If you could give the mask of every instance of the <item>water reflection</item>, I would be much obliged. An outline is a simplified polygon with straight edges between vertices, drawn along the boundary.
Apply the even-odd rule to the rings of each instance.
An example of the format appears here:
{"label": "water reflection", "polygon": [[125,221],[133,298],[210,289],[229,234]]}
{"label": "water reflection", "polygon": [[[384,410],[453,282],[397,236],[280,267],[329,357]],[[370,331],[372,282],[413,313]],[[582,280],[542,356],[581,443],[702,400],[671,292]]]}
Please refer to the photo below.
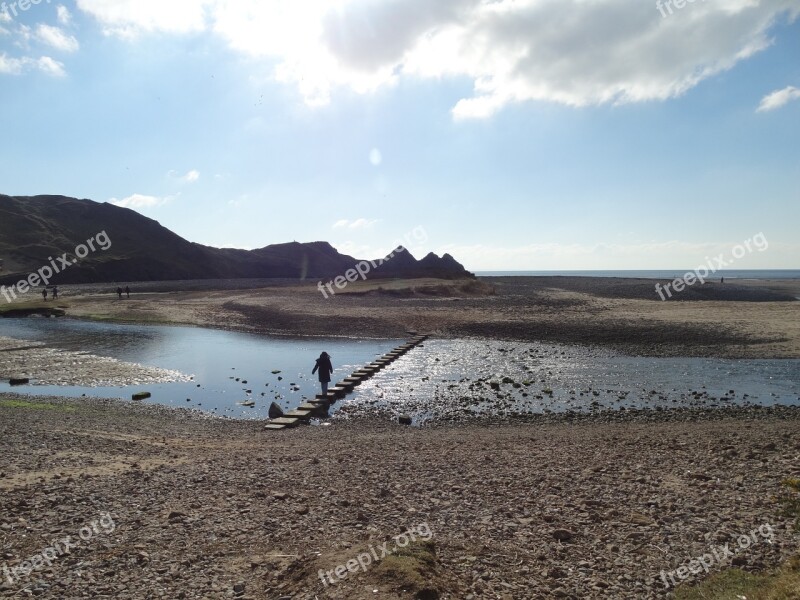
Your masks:
{"label": "water reflection", "polygon": [[[420,420],[433,417],[448,418],[480,414],[508,414],[686,406],[716,407],[751,403],[800,405],[800,360],[738,360],[687,358],[642,358],[623,356],[601,349],[557,345],[475,340],[443,340],[431,339],[355,389],[356,393],[333,407],[333,413],[346,406],[346,413],[387,409],[396,413],[408,413]],[[153,402],[194,408],[233,418],[266,418],[269,405],[274,400],[285,409],[294,408],[317,393],[318,383],[310,371],[322,349],[333,355],[335,381],[398,345],[400,340],[352,340],[284,339],[198,328],[107,324],[63,319],[0,319],[0,335],[43,342],[52,347],[82,351],[194,375],[194,381],[148,386]],[[37,394],[131,398],[131,388],[86,388],[43,386],[24,386],[14,391]],[[255,408],[243,407],[238,403],[255,400]],[[8,384],[0,384],[0,391],[10,390]]]}
{"label": "water reflection", "polygon": [[[88,352],[129,362],[179,371],[194,376],[193,381],[146,386],[146,390],[152,393],[152,402],[193,408],[235,418],[266,418],[269,405],[273,400],[286,409],[295,408],[318,393],[318,381],[310,373],[316,358],[323,349],[332,354],[335,370],[334,377],[345,377],[357,368],[398,345],[401,340],[283,339],[191,327],[124,325],[61,319],[0,319],[0,336],[43,342],[54,348]],[[13,387],[16,392],[42,395],[108,397],[129,398],[138,388],[109,387],[41,386]],[[0,383],[0,392],[12,389],[7,383]],[[255,401],[255,407],[244,407],[239,403]]]}

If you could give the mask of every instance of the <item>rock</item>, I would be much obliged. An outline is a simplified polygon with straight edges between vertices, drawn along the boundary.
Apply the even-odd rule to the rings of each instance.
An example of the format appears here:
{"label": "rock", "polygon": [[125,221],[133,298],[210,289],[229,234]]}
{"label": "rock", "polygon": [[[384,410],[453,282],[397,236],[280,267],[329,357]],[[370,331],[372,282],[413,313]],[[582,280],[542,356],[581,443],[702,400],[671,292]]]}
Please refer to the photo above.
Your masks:
{"label": "rock", "polygon": [[298,515],[305,515],[309,513],[310,509],[307,505],[303,505],[296,508],[295,511]]}
{"label": "rock", "polygon": [[19,377],[11,377],[9,380],[10,385],[13,386],[25,385],[29,383],[29,378]]}
{"label": "rock", "polygon": [[413,421],[411,416],[407,415],[400,415],[398,418],[398,423],[402,425],[411,425]]}
{"label": "rock", "polygon": [[137,392],[139,393],[134,393],[132,396],[132,400],[137,401],[147,399],[151,397],[151,393],[149,392]]}
{"label": "rock", "polygon": [[630,522],[635,525],[644,526],[648,526],[654,524],[654,520],[645,515],[638,513],[633,513],[630,518]]}
{"label": "rock", "polygon": [[569,541],[575,537],[575,533],[569,530],[565,529],[555,529],[551,534],[554,539],[561,541]]}
{"label": "rock", "polygon": [[268,415],[270,419],[280,418],[284,416],[284,412],[280,406],[276,402],[272,402],[269,408]]}

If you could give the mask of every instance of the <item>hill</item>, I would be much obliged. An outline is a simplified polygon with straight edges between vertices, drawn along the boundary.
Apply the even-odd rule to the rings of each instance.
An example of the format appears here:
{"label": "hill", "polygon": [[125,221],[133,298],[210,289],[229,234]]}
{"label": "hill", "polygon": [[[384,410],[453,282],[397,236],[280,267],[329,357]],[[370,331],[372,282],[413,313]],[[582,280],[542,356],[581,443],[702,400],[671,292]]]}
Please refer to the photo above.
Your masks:
{"label": "hill", "polygon": [[[304,280],[333,278],[344,274],[361,260],[340,253],[327,242],[277,244],[254,250],[219,249],[187,241],[155,221],[132,210],[110,204],[59,196],[16,197],[0,195],[0,283],[10,285],[45,266],[62,271],[54,275],[52,283],[92,283],[122,281],[154,281],[206,279],[279,278]],[[369,278],[419,277],[462,278],[474,276],[448,254],[439,257],[432,253],[419,261],[406,250],[376,268],[370,267]],[[65,252],[67,261],[75,263],[66,268],[61,259]],[[84,253],[81,244],[86,248],[86,257],[75,256]]]}

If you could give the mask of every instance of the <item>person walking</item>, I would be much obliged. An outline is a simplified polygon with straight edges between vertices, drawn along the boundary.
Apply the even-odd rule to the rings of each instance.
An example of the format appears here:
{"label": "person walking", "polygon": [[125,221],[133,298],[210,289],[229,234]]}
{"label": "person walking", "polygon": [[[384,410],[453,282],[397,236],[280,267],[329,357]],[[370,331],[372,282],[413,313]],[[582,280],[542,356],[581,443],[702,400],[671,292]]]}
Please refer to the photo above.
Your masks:
{"label": "person walking", "polygon": [[58,290],[57,286],[54,286],[52,290],[52,296],[53,300],[57,300],[58,298]]}
{"label": "person walking", "polygon": [[125,291],[126,294],[128,299],[130,298],[130,290],[129,286],[126,286]]}
{"label": "person walking", "polygon": [[321,385],[322,395],[325,396],[328,390],[328,385],[331,380],[331,374],[333,373],[333,369],[330,357],[327,352],[322,352],[320,356],[316,361],[312,374],[319,372],[318,373],[319,381]]}
{"label": "person walking", "polygon": [[123,291],[121,287],[118,287],[117,290],[117,292],[119,300],[123,299],[122,298]]}
{"label": "person walking", "polygon": [[45,286],[42,291],[42,295],[45,302],[47,301],[47,289]]}

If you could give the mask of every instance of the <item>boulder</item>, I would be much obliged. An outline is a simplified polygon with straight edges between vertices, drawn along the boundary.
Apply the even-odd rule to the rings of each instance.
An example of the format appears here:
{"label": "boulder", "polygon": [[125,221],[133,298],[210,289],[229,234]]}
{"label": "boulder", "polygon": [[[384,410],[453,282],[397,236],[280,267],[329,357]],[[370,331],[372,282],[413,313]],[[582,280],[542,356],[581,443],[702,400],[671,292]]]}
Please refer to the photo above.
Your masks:
{"label": "boulder", "polygon": [[268,415],[270,419],[280,418],[284,416],[284,412],[280,406],[276,402],[272,402],[269,408]]}

